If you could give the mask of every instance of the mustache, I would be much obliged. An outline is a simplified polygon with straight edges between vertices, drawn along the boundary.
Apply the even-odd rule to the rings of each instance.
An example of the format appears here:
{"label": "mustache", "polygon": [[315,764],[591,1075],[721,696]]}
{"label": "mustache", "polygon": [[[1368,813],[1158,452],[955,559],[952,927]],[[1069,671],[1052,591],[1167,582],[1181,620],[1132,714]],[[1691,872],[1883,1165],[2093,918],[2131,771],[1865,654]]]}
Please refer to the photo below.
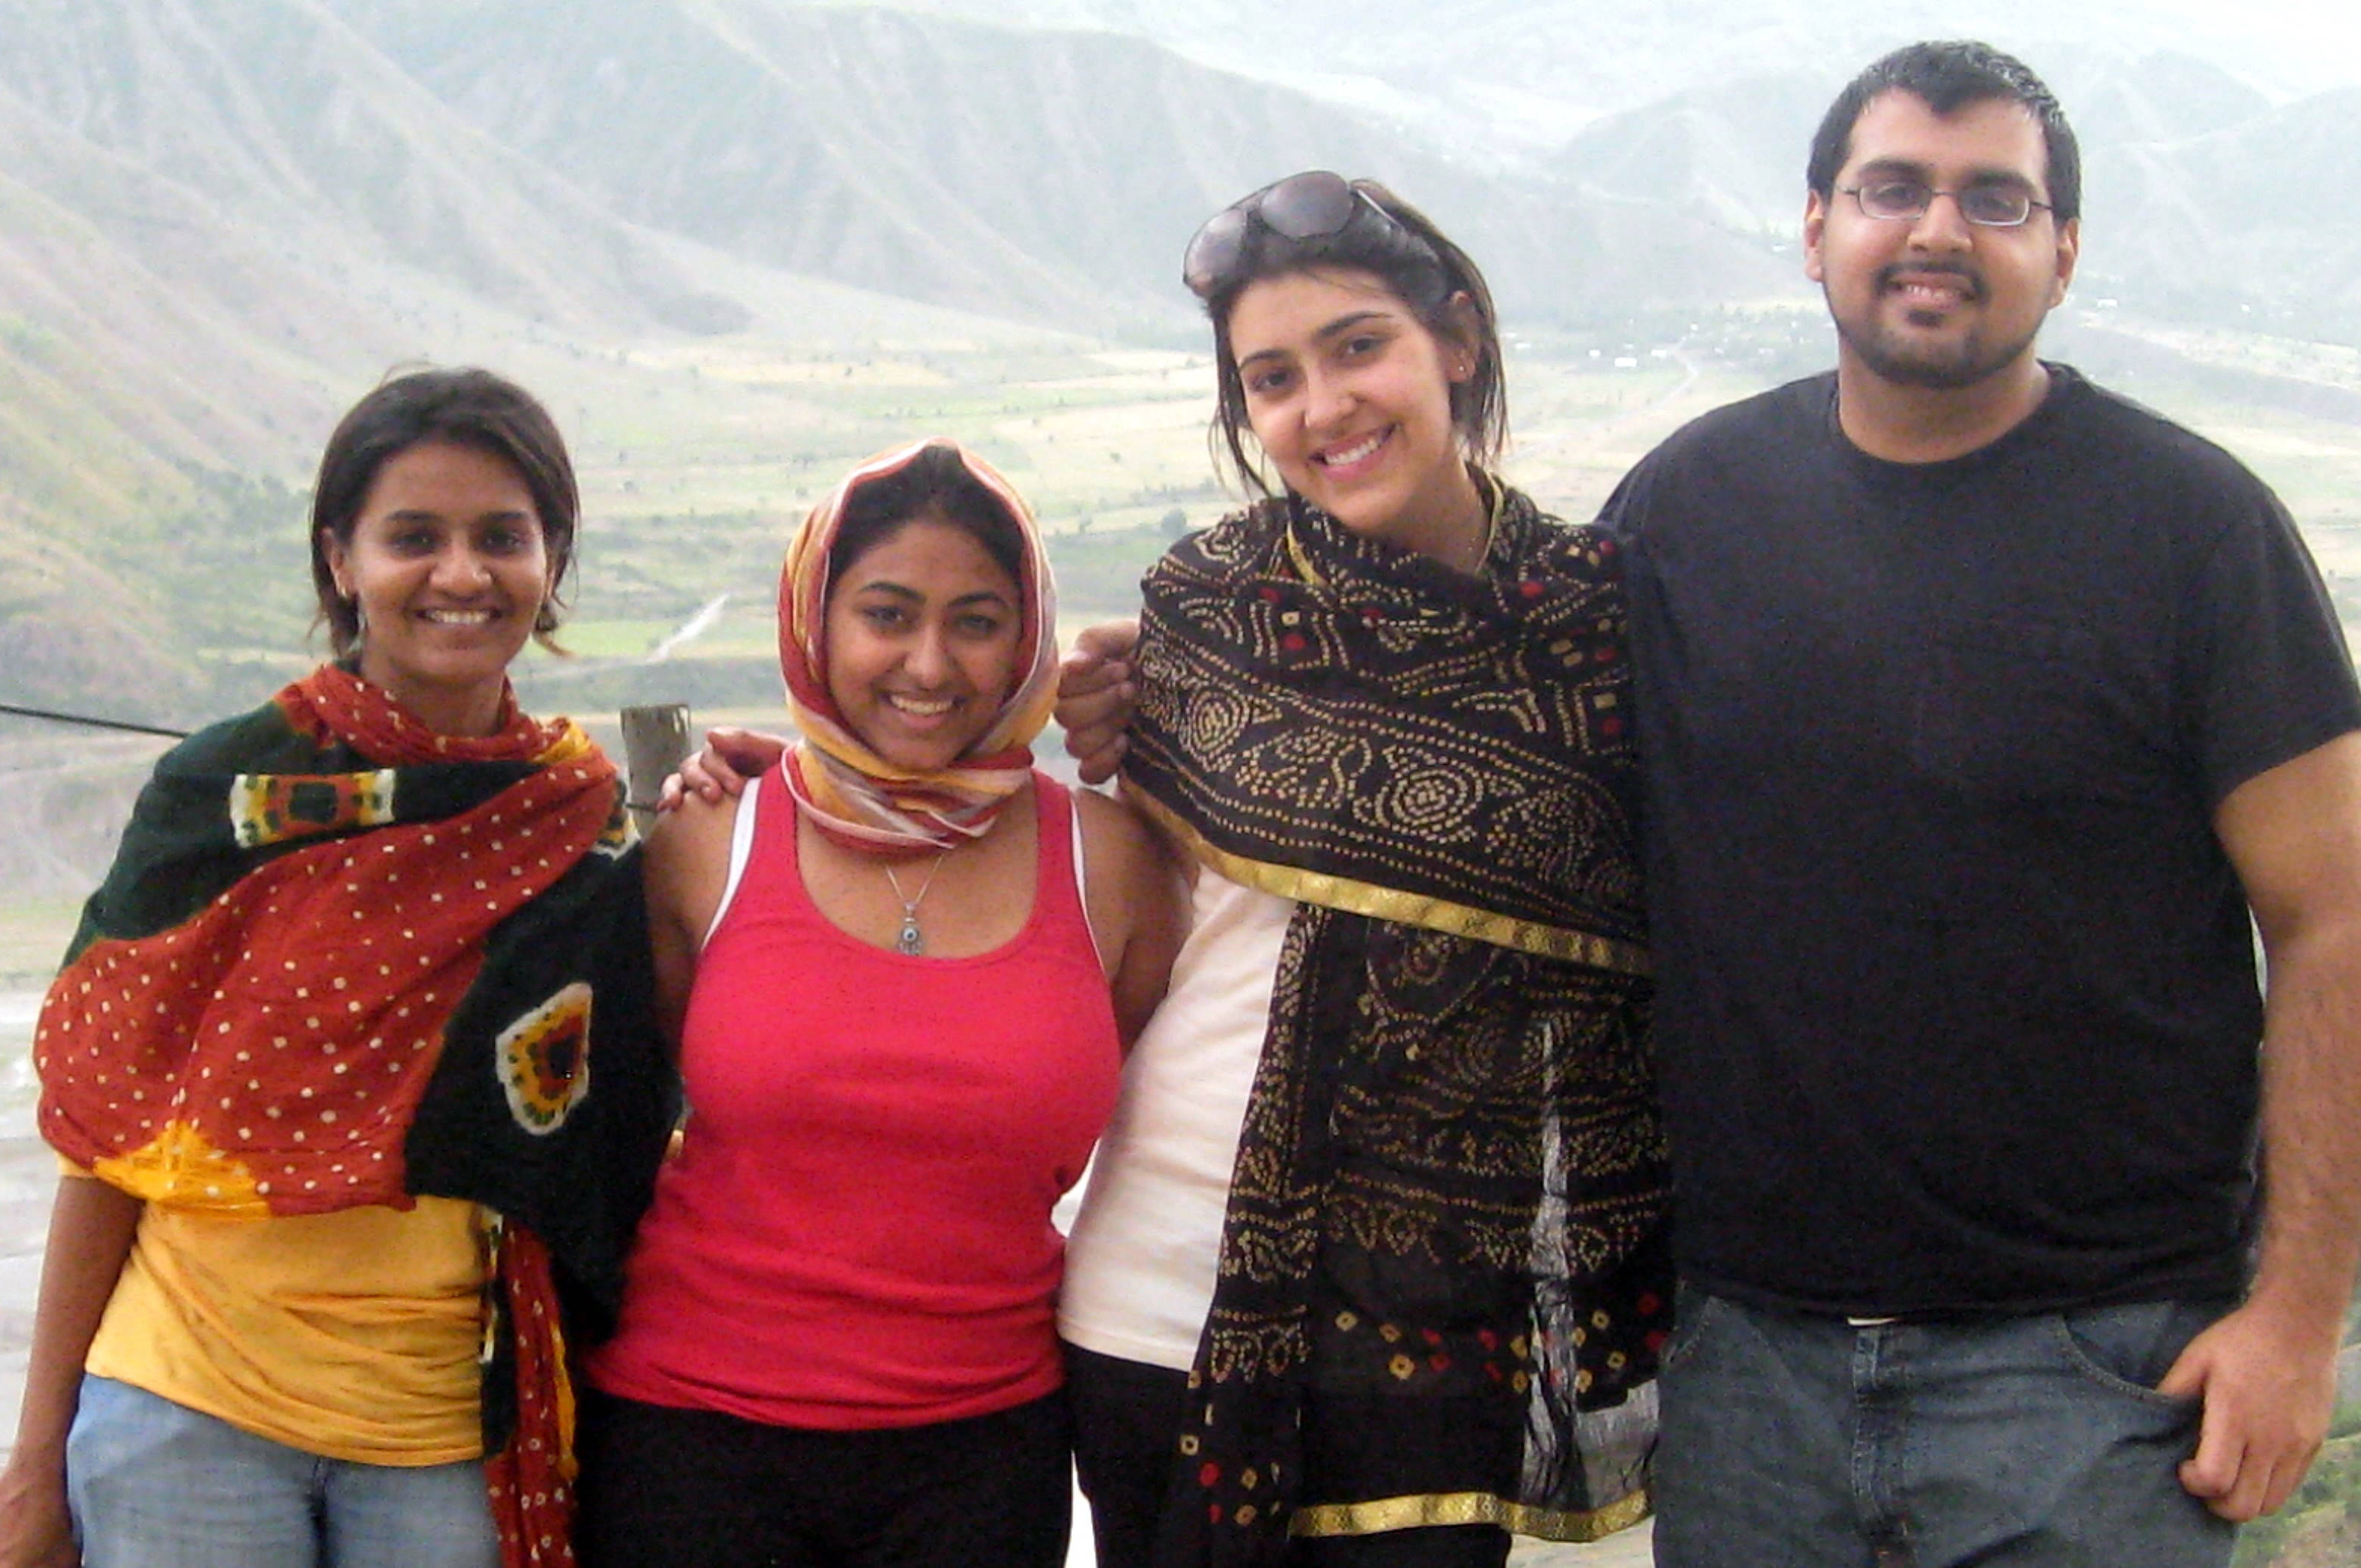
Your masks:
{"label": "mustache", "polygon": [[1879,269],[1877,280],[1881,291],[1891,288],[1903,277],[1925,278],[1932,276],[1954,276],[1965,282],[1971,300],[1982,300],[1985,293],[1985,283],[1980,269],[1966,260],[1956,258],[1935,258],[1923,260],[1892,263]]}

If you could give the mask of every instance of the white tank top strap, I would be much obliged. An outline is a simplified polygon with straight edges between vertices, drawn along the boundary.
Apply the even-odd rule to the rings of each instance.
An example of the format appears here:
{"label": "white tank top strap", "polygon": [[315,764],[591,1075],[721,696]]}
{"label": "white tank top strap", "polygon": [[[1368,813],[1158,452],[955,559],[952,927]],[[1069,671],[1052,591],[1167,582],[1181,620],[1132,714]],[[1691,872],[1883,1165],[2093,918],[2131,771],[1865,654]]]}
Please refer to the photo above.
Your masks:
{"label": "white tank top strap", "polygon": [[[1080,790],[1068,790],[1072,875],[1076,894],[1083,914],[1083,927],[1089,936],[1094,958],[1104,970],[1104,959],[1094,927],[1090,921],[1084,843],[1082,821],[1082,813],[1075,797]],[[1036,786],[1065,787],[1046,779],[1038,782]]]}
{"label": "white tank top strap", "polygon": [[768,786],[769,774],[751,782],[738,798],[725,883],[712,919],[699,940],[699,951],[709,942],[730,908],[751,857],[757,816],[757,801]]}

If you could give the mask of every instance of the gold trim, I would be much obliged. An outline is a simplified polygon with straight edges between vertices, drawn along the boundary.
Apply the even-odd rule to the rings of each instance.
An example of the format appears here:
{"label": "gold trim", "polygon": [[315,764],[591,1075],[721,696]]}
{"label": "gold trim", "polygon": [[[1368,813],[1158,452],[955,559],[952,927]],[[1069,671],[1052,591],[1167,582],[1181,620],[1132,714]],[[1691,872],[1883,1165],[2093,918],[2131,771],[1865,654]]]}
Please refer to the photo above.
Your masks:
{"label": "gold trim", "polygon": [[1505,510],[1506,488],[1470,464],[1469,472],[1487,505],[1487,522],[1480,548],[1469,575],[1481,578],[1488,575],[1487,569],[1498,537],[1500,521]]}
{"label": "gold trim", "polygon": [[1548,1509],[1513,1502],[1482,1492],[1412,1495],[1356,1503],[1312,1505],[1296,1510],[1289,1530],[1297,1537],[1358,1536],[1414,1528],[1484,1524],[1499,1525],[1517,1533],[1554,1541],[1590,1542],[1639,1524],[1653,1511],[1650,1493],[1643,1487],[1601,1508],[1586,1511]]}
{"label": "gold trim", "polygon": [[[1499,523],[1505,510],[1506,488],[1470,464],[1467,470],[1486,505],[1486,521],[1481,546],[1467,575],[1483,578],[1498,535]],[[1314,587],[1326,588],[1328,581],[1312,562],[1297,536],[1294,520],[1290,513],[1284,535],[1286,549],[1300,580]]]}
{"label": "gold trim", "polygon": [[1324,576],[1309,558],[1297,535],[1294,519],[1291,513],[1288,520],[1284,538],[1290,563],[1300,580],[1312,587],[1324,589],[1328,585]]}
{"label": "gold trim", "polygon": [[1130,790],[1126,797],[1137,802],[1200,862],[1233,882],[1293,900],[1455,935],[1554,959],[1577,962],[1603,970],[1643,976],[1650,972],[1650,956],[1642,946],[1587,932],[1525,920],[1431,896],[1242,857],[1213,845],[1167,806],[1140,790]]}

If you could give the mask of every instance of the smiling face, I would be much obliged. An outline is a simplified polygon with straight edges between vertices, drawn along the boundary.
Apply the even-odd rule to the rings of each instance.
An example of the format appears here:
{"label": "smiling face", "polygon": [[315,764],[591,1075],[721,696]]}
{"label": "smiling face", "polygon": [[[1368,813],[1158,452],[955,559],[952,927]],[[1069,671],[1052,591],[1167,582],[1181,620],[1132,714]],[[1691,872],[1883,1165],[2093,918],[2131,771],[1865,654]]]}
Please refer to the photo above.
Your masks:
{"label": "smiling face", "polygon": [[359,652],[359,674],[385,689],[437,733],[484,737],[496,728],[506,670],[530,635],[551,585],[552,565],[529,489],[513,466],[500,456],[469,446],[431,440],[410,446],[383,461],[368,488],[346,540],[324,533],[321,541],[336,592],[357,604],[364,630]]}
{"label": "smiling face", "polygon": [[1323,269],[1263,278],[1244,288],[1230,309],[1225,328],[1253,433],[1287,487],[1357,533],[1425,554],[1466,569],[1480,549],[1485,519],[1484,502],[1468,472],[1453,420],[1451,389],[1473,374],[1476,356],[1466,345],[1434,331],[1375,274],[1356,269]]}
{"label": "smiling face", "polygon": [[883,761],[909,772],[936,772],[957,761],[988,730],[1015,685],[1022,624],[1020,587],[970,531],[931,514],[921,514],[884,535],[845,566],[829,587],[823,628],[827,689],[847,729]]}
{"label": "smiling face", "polygon": [[1829,196],[1810,195],[1805,224],[1806,275],[1822,284],[1839,338],[1839,370],[1847,394],[1860,395],[1876,386],[1945,390],[2040,379],[2032,345],[2048,312],[2062,302],[2074,269],[2080,228],[2037,207],[2021,227],[1971,225],[1951,196],[1938,195],[1917,220],[1869,218],[1844,190],[1883,180],[1915,180],[1943,192],[1989,185],[2018,188],[2037,201],[2048,201],[2047,154],[2040,125],[2024,105],[2004,98],[1973,102],[1941,116],[1913,93],[1891,90],[1870,101],[1853,126],[1848,155]]}

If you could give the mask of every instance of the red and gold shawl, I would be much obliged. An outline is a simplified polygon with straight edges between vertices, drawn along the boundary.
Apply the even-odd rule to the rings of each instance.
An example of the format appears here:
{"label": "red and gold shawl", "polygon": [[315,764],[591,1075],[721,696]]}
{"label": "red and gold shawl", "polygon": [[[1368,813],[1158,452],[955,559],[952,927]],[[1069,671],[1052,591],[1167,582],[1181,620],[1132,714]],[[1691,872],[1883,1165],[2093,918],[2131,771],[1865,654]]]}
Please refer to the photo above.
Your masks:
{"label": "red and gold shawl", "polygon": [[324,666],[252,713],[201,731],[159,762],[41,1012],[33,1054],[42,1081],[41,1132],[66,1157],[141,1201],[226,1218],[264,1219],[377,1203],[407,1210],[424,1193],[478,1201],[500,1218],[485,1384],[488,1467],[511,1563],[566,1563],[566,1409],[555,1281],[562,1274],[598,1320],[620,1292],[621,1257],[672,1121],[672,1078],[650,1013],[643,924],[615,769],[569,720],[536,724],[506,700],[499,732],[482,740],[435,735],[382,691],[345,670]]}

